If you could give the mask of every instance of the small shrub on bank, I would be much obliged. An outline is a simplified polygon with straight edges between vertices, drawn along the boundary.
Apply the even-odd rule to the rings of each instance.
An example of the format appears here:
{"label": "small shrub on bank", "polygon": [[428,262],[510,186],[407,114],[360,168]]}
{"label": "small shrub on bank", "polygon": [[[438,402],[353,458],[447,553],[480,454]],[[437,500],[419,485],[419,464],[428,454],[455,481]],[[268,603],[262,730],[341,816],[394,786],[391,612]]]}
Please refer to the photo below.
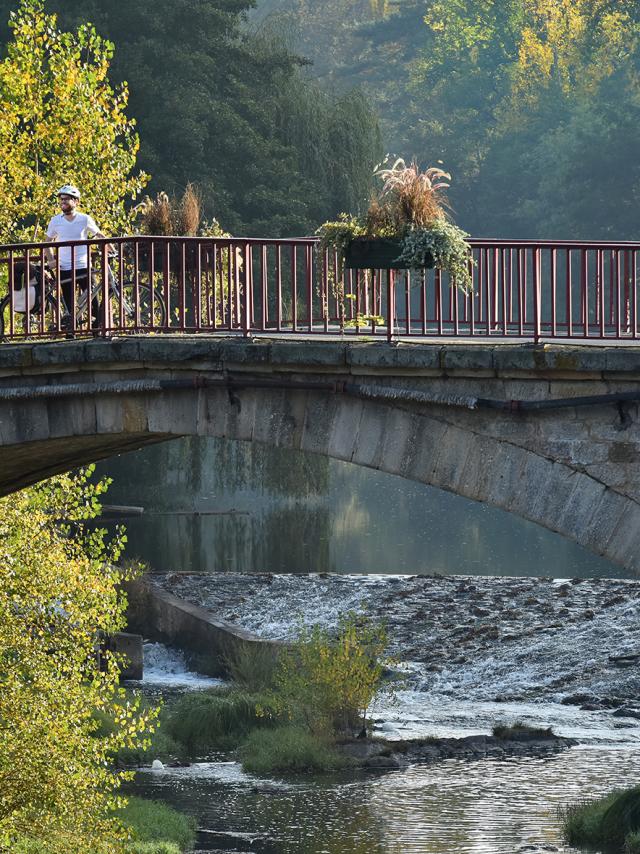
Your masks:
{"label": "small shrub on bank", "polygon": [[571,805],[560,811],[565,837],[569,843],[577,845],[601,845],[614,846],[622,851],[624,845],[625,854],[635,854],[640,851],[640,785],[630,789],[613,792],[603,798]]}
{"label": "small shrub on bank", "polygon": [[383,691],[382,677],[384,666],[382,658],[387,642],[386,629],[352,613],[340,618],[336,633],[316,625],[311,628],[302,627],[297,641],[281,653],[275,675],[272,705],[293,722],[317,733],[327,732],[346,733],[366,726],[368,710],[372,700]]}
{"label": "small shrub on bank", "polygon": [[282,726],[269,731],[255,730],[249,735],[240,752],[244,769],[249,772],[266,775],[277,773],[322,772],[345,767],[349,762],[333,748],[329,740],[312,734],[301,728],[290,726]]}
{"label": "small shrub on bank", "polygon": [[[253,729],[263,726],[272,726],[277,714],[269,699],[259,694],[252,694],[239,690],[224,688],[215,688],[210,690],[185,695],[178,700],[165,720],[164,725],[166,735],[183,745],[189,756],[202,755],[212,750],[225,750],[236,746],[239,740]],[[257,707],[267,709],[267,714],[259,718],[256,711]]]}

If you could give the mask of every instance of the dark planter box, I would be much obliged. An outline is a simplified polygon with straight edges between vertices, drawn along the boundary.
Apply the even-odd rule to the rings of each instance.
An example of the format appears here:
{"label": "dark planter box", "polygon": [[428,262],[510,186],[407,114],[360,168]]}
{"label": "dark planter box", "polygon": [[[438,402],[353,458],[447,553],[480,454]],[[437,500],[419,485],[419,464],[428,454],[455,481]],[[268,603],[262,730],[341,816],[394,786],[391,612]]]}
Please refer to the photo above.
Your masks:
{"label": "dark planter box", "polygon": [[[405,265],[397,260],[402,252],[402,238],[355,238],[345,250],[345,267],[351,269],[405,269]],[[433,258],[429,255],[426,259],[425,267],[434,267]]]}

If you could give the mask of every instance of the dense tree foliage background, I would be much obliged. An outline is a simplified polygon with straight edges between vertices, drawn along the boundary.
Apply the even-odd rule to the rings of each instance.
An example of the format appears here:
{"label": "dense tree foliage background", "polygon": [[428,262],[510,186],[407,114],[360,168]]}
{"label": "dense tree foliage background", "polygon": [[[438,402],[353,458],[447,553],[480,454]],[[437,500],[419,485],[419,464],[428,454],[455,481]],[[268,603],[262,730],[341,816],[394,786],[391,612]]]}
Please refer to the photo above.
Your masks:
{"label": "dense tree foliage background", "polygon": [[[47,0],[46,9],[58,13],[60,27],[69,29],[91,20],[99,33],[116,45],[109,78],[116,84],[127,80],[130,90],[129,115],[136,117],[141,143],[139,165],[153,177],[149,190],[181,191],[190,180],[200,187],[205,203],[205,216],[215,216],[226,229],[236,233],[273,236],[306,234],[321,221],[342,209],[359,208],[368,198],[372,170],[380,154],[376,117],[362,95],[350,90],[334,97],[304,76],[304,60],[292,51],[282,31],[272,25],[250,30],[245,17],[254,0],[138,0],[126,4],[116,0]],[[7,21],[16,0],[0,0],[0,20]]]}
{"label": "dense tree foliage background", "polygon": [[[139,166],[153,176],[150,191],[182,191],[190,180],[202,187],[207,217],[216,216],[230,232],[274,236],[306,233],[340,211],[360,211],[368,198],[372,168],[385,150],[430,165],[442,161],[454,178],[450,197],[457,222],[474,235],[586,238],[637,237],[636,213],[640,199],[640,169],[635,144],[640,118],[640,8],[634,0],[329,0],[139,0],[125,5],[116,0],[47,0],[47,9],[58,12],[63,28],[89,21],[116,46],[109,77],[114,85],[126,80],[131,90],[128,115],[136,117],[141,143]],[[0,0],[0,21],[6,21],[16,0]],[[376,113],[382,133],[382,148],[378,136]]]}
{"label": "dense tree foliage background", "polygon": [[450,194],[457,222],[476,236],[574,238],[637,238],[640,201],[640,172],[637,139],[640,128],[640,6],[632,0],[407,0],[380,5],[341,0],[316,5],[331,34],[317,26],[304,0],[267,0],[270,14],[286,14],[295,22],[291,31],[300,33],[298,46],[312,45],[318,76],[341,88],[361,84],[380,114],[385,148],[405,157],[417,156],[424,166],[442,160],[455,179]]}

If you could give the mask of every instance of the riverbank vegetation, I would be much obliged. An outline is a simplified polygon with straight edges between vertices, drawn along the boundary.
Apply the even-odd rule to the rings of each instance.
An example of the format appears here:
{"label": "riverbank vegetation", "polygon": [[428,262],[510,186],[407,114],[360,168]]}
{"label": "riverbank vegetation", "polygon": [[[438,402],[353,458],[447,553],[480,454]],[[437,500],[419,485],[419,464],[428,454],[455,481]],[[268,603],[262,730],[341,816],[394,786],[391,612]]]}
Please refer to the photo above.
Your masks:
{"label": "riverbank vegetation", "polygon": [[[113,654],[96,655],[100,639],[124,628],[126,600],[119,587],[127,572],[116,567],[125,539],[122,530],[108,541],[103,530],[86,527],[100,513],[100,497],[107,487],[107,480],[90,483],[91,468],[74,475],[63,475],[0,499],[0,709],[0,851],[50,851],[60,854],[118,854],[133,838],[124,820],[125,801],[117,791],[129,774],[114,768],[110,758],[119,751],[144,745],[154,729],[157,712],[118,686],[121,661]],[[100,715],[112,721],[108,731],[98,733]]]}
{"label": "riverbank vegetation", "polygon": [[[119,810],[118,817],[134,837],[135,841],[124,842],[118,850],[122,854],[179,854],[192,849],[195,839],[195,821],[162,803],[132,796],[123,808]],[[10,854],[61,854],[61,850],[55,842],[49,843],[22,837],[14,841]],[[83,852],[83,854],[98,854],[98,849]]]}
{"label": "riverbank vegetation", "polygon": [[545,728],[534,727],[521,721],[517,721],[511,724],[496,723],[492,729],[492,735],[497,738],[505,740],[521,740],[541,738],[551,738],[555,736],[551,727]]}
{"label": "riverbank vegetation", "polygon": [[607,846],[607,850],[612,850],[627,854],[640,854],[640,785],[630,789],[613,792],[602,798],[570,805],[560,811],[565,837],[570,844],[584,846]]}
{"label": "riverbank vegetation", "polygon": [[386,643],[385,628],[351,614],[342,618],[334,632],[317,626],[300,629],[298,639],[275,654],[275,647],[267,646],[253,657],[253,650],[241,649],[229,664],[233,679],[232,685],[184,695],[165,711],[160,729],[162,734],[144,754],[146,761],[156,758],[167,761],[201,757],[215,751],[237,749],[245,768],[256,773],[319,771],[342,767],[348,763],[335,747],[338,741],[367,734],[368,710],[373,700],[389,687],[383,680],[383,656]]}

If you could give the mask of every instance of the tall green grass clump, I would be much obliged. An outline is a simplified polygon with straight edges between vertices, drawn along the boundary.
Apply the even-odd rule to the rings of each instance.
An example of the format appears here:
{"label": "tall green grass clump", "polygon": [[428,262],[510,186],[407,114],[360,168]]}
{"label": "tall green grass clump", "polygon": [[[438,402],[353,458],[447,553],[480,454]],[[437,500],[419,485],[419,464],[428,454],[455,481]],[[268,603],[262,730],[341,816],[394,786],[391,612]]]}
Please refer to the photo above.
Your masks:
{"label": "tall green grass clump", "polygon": [[[213,750],[224,750],[232,748],[253,729],[272,726],[278,714],[268,697],[234,688],[214,688],[209,690],[184,695],[175,704],[164,722],[165,732],[169,737],[183,745],[189,756],[199,756]],[[266,710],[266,714],[258,715],[257,708]]]}
{"label": "tall green grass clump", "polygon": [[627,790],[615,791],[600,799],[573,804],[560,811],[565,837],[570,844],[614,847],[626,854],[635,854],[640,851],[640,785]]}
{"label": "tall green grass clump", "polygon": [[323,772],[342,768],[349,764],[348,760],[334,749],[330,740],[311,733],[307,730],[292,726],[281,726],[271,730],[253,730],[240,750],[243,767],[247,772],[260,774],[313,772]]}
{"label": "tall green grass clump", "polygon": [[175,851],[182,852],[190,849],[194,846],[196,826],[195,820],[162,803],[138,797],[130,797],[126,806],[120,813],[119,817],[123,825],[131,829],[137,840],[131,844],[131,854],[166,854],[171,854]]}
{"label": "tall green grass clump", "polygon": [[233,653],[225,658],[225,666],[233,684],[252,693],[265,691],[272,688],[275,674],[277,668],[280,649],[274,644],[264,642],[260,643],[244,643],[234,648]]}

